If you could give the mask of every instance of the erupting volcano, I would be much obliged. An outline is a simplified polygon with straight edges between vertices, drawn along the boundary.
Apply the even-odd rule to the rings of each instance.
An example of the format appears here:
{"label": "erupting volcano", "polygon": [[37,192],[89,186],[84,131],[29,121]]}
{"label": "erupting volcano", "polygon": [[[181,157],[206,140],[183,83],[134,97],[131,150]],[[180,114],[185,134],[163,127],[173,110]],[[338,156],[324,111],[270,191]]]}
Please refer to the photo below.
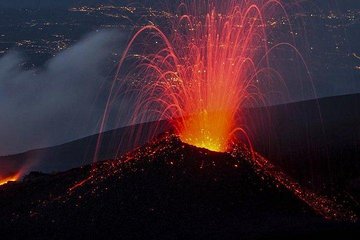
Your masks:
{"label": "erupting volcano", "polygon": [[[103,121],[102,130],[108,117],[110,105],[122,94],[128,94],[135,101],[135,108],[132,113],[131,124],[153,120],[170,119],[176,134],[185,142],[195,146],[209,149],[214,151],[223,152],[227,150],[231,141],[238,138],[251,145],[250,140],[243,122],[244,116],[243,110],[245,106],[264,104],[266,100],[265,94],[271,90],[262,89],[262,85],[275,81],[282,82],[281,74],[269,64],[269,57],[274,49],[284,47],[294,48],[292,44],[285,42],[276,42],[269,46],[267,32],[268,18],[280,15],[287,19],[287,14],[280,1],[269,0],[263,1],[230,1],[184,1],[179,5],[177,12],[168,24],[170,27],[164,30],[152,24],[142,28],[135,33],[124,53],[120,61],[110,94]],[[147,42],[150,46],[138,46],[139,42]],[[125,66],[131,66],[131,71],[125,70]]]}
{"label": "erupting volcano", "polygon": [[[294,229],[305,236],[316,237],[320,230],[331,234],[334,225],[343,237],[347,226],[336,225],[338,220],[349,223],[350,235],[358,230],[358,202],[350,196],[333,195],[312,189],[290,174],[288,170],[260,155],[255,147],[253,131],[262,131],[246,125],[254,121],[263,121],[253,116],[265,116],[269,100],[276,95],[289,96],[286,80],[273,53],[279,49],[291,52],[293,65],[300,65],[307,70],[305,62],[295,45],[294,33],[285,7],[280,0],[202,0],[196,1],[182,0],[173,12],[168,14],[166,20],[158,25],[151,23],[136,29],[119,60],[113,81],[107,86],[106,105],[100,123],[100,134],[92,136],[87,140],[70,143],[71,147],[60,146],[55,150],[67,158],[72,151],[78,151],[85,143],[94,151],[81,157],[87,156],[93,163],[64,172],[51,174],[34,172],[25,177],[23,181],[0,187],[0,205],[8,205],[0,210],[0,226],[4,226],[5,233],[0,236],[18,236],[21,240],[28,235],[33,237],[44,236],[67,239],[88,237],[98,239],[120,237],[129,238],[193,238],[214,237],[219,239],[236,236],[241,238],[258,239],[266,236],[295,237]],[[283,34],[271,30],[280,21],[287,30]],[[21,173],[0,180],[0,185],[19,178]],[[115,122],[124,128],[105,132]],[[261,140],[271,142],[270,135],[264,132]],[[260,107],[248,115],[250,107]],[[317,101],[312,113],[320,109]],[[311,83],[311,92],[316,94]],[[263,128],[272,128],[269,123]]]}

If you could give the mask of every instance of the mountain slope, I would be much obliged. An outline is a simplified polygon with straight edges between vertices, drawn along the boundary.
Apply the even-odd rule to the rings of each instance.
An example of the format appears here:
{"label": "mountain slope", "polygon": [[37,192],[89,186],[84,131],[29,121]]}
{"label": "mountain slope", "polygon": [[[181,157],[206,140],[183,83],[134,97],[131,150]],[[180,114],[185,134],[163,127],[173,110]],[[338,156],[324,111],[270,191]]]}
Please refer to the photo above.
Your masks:
{"label": "mountain slope", "polygon": [[[324,185],[339,185],[343,189],[360,197],[360,186],[357,182],[360,177],[360,164],[358,160],[360,156],[360,93],[355,95],[339,96],[263,108],[251,109],[246,112],[245,124],[250,130],[250,135],[255,149],[303,184],[318,188]],[[40,171],[44,172],[63,171],[92,162],[98,135],[94,135],[58,146],[31,151],[24,153],[0,158],[0,177],[11,176],[20,170],[25,174],[31,171]],[[127,127],[103,133],[99,161],[113,158],[118,154],[122,154],[150,140],[146,134],[143,135],[137,145],[123,144],[119,147],[120,142],[124,143],[131,142],[131,131],[139,129],[153,129],[155,124],[160,125],[157,134],[171,130],[168,123],[165,121],[158,123],[141,124],[134,127]],[[318,106],[322,112],[320,116]]]}
{"label": "mountain slope", "polygon": [[[310,237],[323,237],[329,234],[342,237],[359,236],[358,224],[332,221],[325,221],[323,217],[345,221],[352,221],[356,219],[353,212],[340,204],[313,194],[300,187],[295,187],[296,183],[281,173],[273,166],[256,156],[256,162],[251,160],[251,153],[243,146],[238,146],[233,153],[216,153],[183,144],[176,136],[164,135],[164,136],[115,160],[102,162],[89,166],[53,175],[32,174],[26,178],[24,182],[5,185],[0,188],[0,205],[7,207],[0,209],[1,236],[6,237],[34,239],[63,239],[76,238],[107,239],[120,237],[125,239],[136,238],[158,239],[169,238],[237,238],[246,239],[299,237],[303,239]],[[286,182],[291,183],[288,187]]]}

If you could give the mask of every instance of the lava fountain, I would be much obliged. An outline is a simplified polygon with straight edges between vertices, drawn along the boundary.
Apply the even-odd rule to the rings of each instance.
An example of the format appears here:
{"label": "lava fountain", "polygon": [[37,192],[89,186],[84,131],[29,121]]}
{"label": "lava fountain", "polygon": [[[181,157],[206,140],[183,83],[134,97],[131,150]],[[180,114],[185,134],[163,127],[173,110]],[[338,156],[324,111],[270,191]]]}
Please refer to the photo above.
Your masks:
{"label": "lava fountain", "polygon": [[175,13],[168,18],[167,26],[163,29],[153,24],[142,27],[132,37],[119,62],[115,79],[112,85],[101,128],[105,127],[110,111],[110,106],[115,103],[118,97],[123,94],[133,101],[135,107],[132,111],[129,125],[137,123],[156,120],[169,119],[174,130],[183,142],[199,147],[220,152],[226,151],[229,147],[232,140],[236,138],[242,139],[251,146],[251,142],[245,127],[241,124],[244,117],[244,107],[251,102],[259,105],[265,102],[264,91],[261,90],[261,83],[277,80],[283,82],[280,73],[270,66],[269,55],[276,47],[293,45],[282,42],[276,42],[269,46],[267,30],[269,15],[273,12],[280,13],[288,20],[287,13],[279,0],[247,0],[241,1],[229,0],[225,1],[206,0],[202,1],[181,1]]}

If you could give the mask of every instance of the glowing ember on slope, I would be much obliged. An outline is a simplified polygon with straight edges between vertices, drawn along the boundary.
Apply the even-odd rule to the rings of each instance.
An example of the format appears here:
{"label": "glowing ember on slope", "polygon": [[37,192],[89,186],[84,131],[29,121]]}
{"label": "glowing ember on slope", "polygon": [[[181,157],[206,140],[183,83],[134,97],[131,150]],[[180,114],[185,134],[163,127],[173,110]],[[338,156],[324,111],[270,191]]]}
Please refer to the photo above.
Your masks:
{"label": "glowing ember on slope", "polygon": [[[285,46],[292,48],[291,44],[278,41],[273,41],[272,47],[268,46],[268,37],[266,31],[267,19],[273,10],[288,19],[286,12],[280,1],[267,0],[241,1],[218,1],[210,0],[208,1],[182,1],[170,22],[171,27],[163,30],[152,24],[144,27],[137,31],[129,43],[119,63],[115,80],[112,86],[101,127],[102,131],[109,116],[110,106],[120,94],[130,94],[129,98],[134,99],[135,105],[129,125],[141,122],[165,119],[173,119],[172,124],[176,134],[185,142],[193,145],[215,151],[223,152],[227,150],[230,140],[237,138],[250,140],[242,124],[244,106],[250,102],[257,103],[265,103],[264,92],[260,90],[261,82],[271,82],[275,79],[281,80],[281,74],[270,66],[269,55],[276,47]],[[126,64],[130,64],[125,73],[121,72]],[[143,43],[140,48],[137,44],[139,40]],[[134,140],[139,137],[134,133]],[[144,51],[139,53],[138,48]],[[119,78],[123,79],[118,83]]]}
{"label": "glowing ember on slope", "polygon": [[19,173],[18,173],[17,174],[3,178],[0,178],[0,186],[3,185],[8,184],[6,183],[16,181],[20,178],[21,174]]}
{"label": "glowing ember on slope", "polygon": [[253,166],[256,171],[264,176],[269,177],[277,186],[281,186],[287,189],[291,192],[298,198],[304,202],[320,215],[326,219],[329,220],[345,221],[354,222],[358,221],[358,216],[353,210],[348,208],[337,202],[333,199],[323,195],[318,194],[303,187],[297,182],[293,179],[284,173],[281,169],[274,165],[267,159],[262,156],[258,153],[251,151],[246,150],[246,147],[242,146],[235,146],[232,155],[235,157],[245,157],[248,162]]}
{"label": "glowing ember on slope", "polygon": [[13,182],[21,180],[25,174],[27,174],[33,165],[36,164],[36,161],[29,161],[24,163],[23,162],[22,166],[7,166],[6,164],[2,165],[2,167],[0,170],[0,186],[3,185],[7,184],[9,182]]}

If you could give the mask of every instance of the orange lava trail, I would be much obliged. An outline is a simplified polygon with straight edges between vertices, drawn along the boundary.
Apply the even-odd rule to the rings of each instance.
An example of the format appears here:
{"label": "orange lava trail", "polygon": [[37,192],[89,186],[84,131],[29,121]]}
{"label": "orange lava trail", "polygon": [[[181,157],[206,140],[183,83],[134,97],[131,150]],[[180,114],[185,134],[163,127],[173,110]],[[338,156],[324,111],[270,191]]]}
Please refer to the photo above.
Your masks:
{"label": "orange lava trail", "polygon": [[89,182],[92,178],[92,176],[91,176],[87,178],[83,180],[82,180],[79,182],[78,182],[68,189],[69,191],[70,192],[71,192],[78,188],[82,187],[85,183]]}
{"label": "orange lava trail", "polygon": [[[326,219],[331,220],[357,222],[359,217],[355,214],[352,210],[348,209],[342,205],[333,200],[328,197],[317,194],[303,187],[297,182],[288,176],[282,171],[278,167],[274,166],[271,162],[256,152],[250,151],[247,155],[246,159],[253,165],[258,172],[262,173],[276,181],[279,185],[283,186],[290,191],[297,197],[307,204],[313,209],[320,215]],[[243,148],[240,153],[236,147],[234,149],[233,155],[236,156],[244,153]]]}

